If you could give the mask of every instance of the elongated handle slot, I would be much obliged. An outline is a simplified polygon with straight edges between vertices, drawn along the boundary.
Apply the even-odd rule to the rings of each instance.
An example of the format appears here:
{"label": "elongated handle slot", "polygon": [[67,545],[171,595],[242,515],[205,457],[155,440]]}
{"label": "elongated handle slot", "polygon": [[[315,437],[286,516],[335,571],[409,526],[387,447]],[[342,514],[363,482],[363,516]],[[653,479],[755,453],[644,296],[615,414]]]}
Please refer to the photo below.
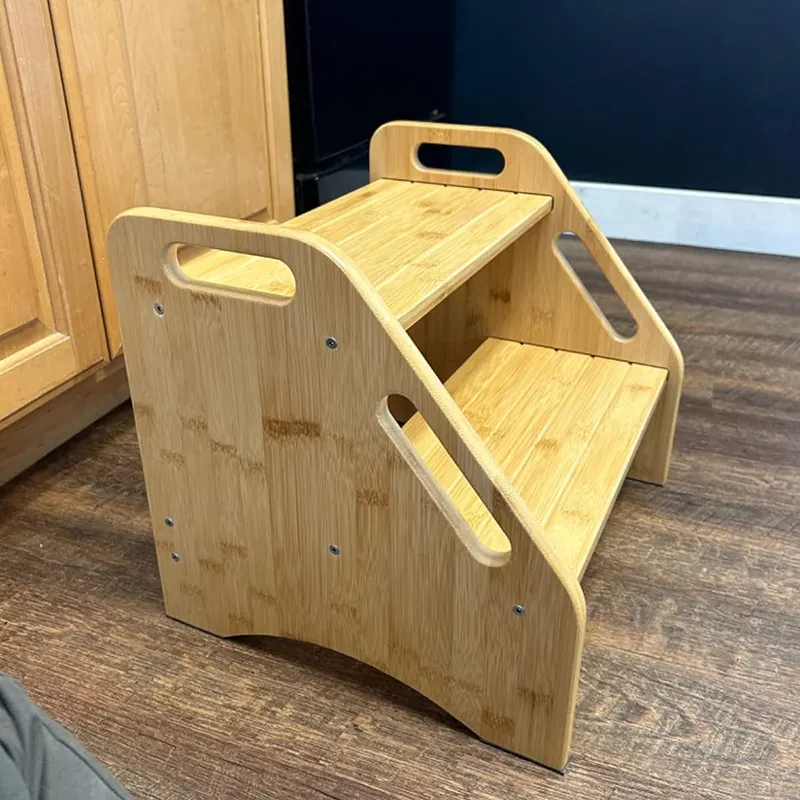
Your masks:
{"label": "elongated handle slot", "polygon": [[400,121],[388,123],[377,130],[371,142],[370,155],[372,178],[385,177],[454,184],[492,189],[509,190],[512,177],[519,171],[520,157],[520,138],[517,132],[503,129]]}

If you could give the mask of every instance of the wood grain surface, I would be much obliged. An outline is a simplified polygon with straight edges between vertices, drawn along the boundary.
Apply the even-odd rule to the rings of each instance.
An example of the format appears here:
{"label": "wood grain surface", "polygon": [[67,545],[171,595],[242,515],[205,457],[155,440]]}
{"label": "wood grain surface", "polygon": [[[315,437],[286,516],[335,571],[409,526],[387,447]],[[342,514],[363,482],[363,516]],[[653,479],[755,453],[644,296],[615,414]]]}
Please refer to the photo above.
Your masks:
{"label": "wood grain surface", "polygon": [[[667,379],[664,369],[497,339],[488,338],[445,385],[542,528],[553,550],[579,577],[583,574]],[[483,543],[494,551],[509,551],[509,540],[419,413],[404,426],[404,432]]]}
{"label": "wood grain surface", "polygon": [[[411,336],[438,373],[442,362],[460,364],[484,335],[666,368],[670,376],[632,464],[629,474],[644,481],[662,484],[666,481],[683,376],[683,359],[674,338],[593,219],[552,156],[541,143],[521,131],[489,127],[398,121],[384,124],[374,133],[370,145],[370,180],[386,178],[493,190],[540,193],[552,197],[552,211],[416,325]],[[566,232],[579,237],[638,325],[633,339],[623,339],[596,309],[592,299],[560,253],[557,241]],[[424,143],[497,149],[505,159],[504,169],[496,175],[435,169],[420,165],[416,149]]]}
{"label": "wood grain surface", "polygon": [[[366,277],[321,237],[281,226],[140,208],[119,216],[109,232],[109,255],[125,345],[126,361],[167,614],[216,635],[278,635],[324,646],[371,664],[416,688],[486,740],[559,770],[567,763],[585,624],[585,605],[576,574],[560,561],[543,531],[461,411]],[[512,551],[500,554],[484,546],[410,445],[387,410],[387,397],[397,392],[421,412],[509,540]],[[256,293],[240,294],[183,280],[167,246],[178,242],[278,259],[292,269],[298,289],[289,304]]]}
{"label": "wood grain surface", "polygon": [[482,743],[420,695],[369,667],[318,647],[277,639],[219,639],[165,618],[135,433],[129,406],[114,412],[0,492],[0,668],[22,681],[33,697],[70,729],[140,798],[359,798],[586,799],[655,798],[797,798],[800,784],[800,450],[800,265],[796,260],[622,243],[619,252],[679,342],[686,360],[686,378],[669,482],[664,488],[626,481],[584,578],[588,623],[571,759],[564,777]]}
{"label": "wood grain surface", "polygon": [[[388,180],[378,180],[281,224],[281,228],[313,232],[339,247],[367,277],[405,328],[409,327],[550,212],[553,203],[550,196],[486,190],[478,192],[461,187]],[[191,248],[191,257],[180,256],[181,267],[189,278],[291,298],[296,289],[287,266],[278,261],[214,249]]]}
{"label": "wood grain surface", "polygon": [[4,420],[32,402],[108,357],[101,311],[67,113],[49,12],[46,1],[8,0],[0,4],[0,419]]}
{"label": "wood grain surface", "polygon": [[63,79],[108,341],[112,356],[120,352],[120,335],[108,267],[106,236],[113,217],[132,206],[150,204],[205,213],[245,217],[267,208],[270,217],[283,220],[294,215],[292,166],[282,2],[278,0],[243,0],[221,3],[215,0],[164,3],[159,0],[51,0],[49,6]]}

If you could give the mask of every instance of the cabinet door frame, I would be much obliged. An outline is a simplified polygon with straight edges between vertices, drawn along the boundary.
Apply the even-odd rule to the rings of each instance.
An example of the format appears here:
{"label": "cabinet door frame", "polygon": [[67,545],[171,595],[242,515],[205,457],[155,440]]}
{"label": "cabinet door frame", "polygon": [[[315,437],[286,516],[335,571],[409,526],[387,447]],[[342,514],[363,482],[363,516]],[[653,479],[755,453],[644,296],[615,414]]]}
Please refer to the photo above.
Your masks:
{"label": "cabinet door frame", "polygon": [[[283,0],[241,0],[252,12],[259,57],[245,63],[258,73],[263,129],[261,133],[264,159],[254,166],[265,172],[265,191],[259,202],[244,209],[232,210],[223,202],[219,207],[200,196],[196,205],[186,199],[163,199],[171,194],[165,183],[150,181],[148,166],[157,163],[153,142],[161,141],[160,159],[169,162],[177,143],[170,135],[161,136],[180,116],[168,93],[159,97],[157,92],[137,92],[137,85],[144,85],[164,67],[149,58],[137,58],[143,40],[142,15],[147,16],[136,0],[49,0],[61,65],[97,273],[111,356],[121,353],[122,342],[111,282],[106,249],[107,229],[117,214],[132,207],[148,205],[227,216],[263,215],[281,222],[294,216],[294,181],[291,144],[283,5]],[[226,53],[231,63],[217,63],[218,69],[232,84],[219,92],[233,96],[245,85],[236,86],[243,68],[231,45]],[[185,54],[169,35],[169,13],[158,19],[165,55],[179,51],[190,63],[198,54]],[[173,0],[165,5],[165,12],[185,7],[197,12],[201,3]],[[217,15],[226,11],[216,0],[204,4]],[[209,25],[201,14],[194,14],[195,26]],[[211,101],[203,116],[212,119],[216,108]],[[145,108],[141,107],[142,96],[149,99]],[[199,92],[210,88],[199,82]]]}
{"label": "cabinet door frame", "polygon": [[47,0],[0,0],[0,123],[19,208],[31,254],[40,304],[38,329],[0,360],[0,429],[5,419],[36,399],[93,366],[108,359],[103,320],[55,41]]}

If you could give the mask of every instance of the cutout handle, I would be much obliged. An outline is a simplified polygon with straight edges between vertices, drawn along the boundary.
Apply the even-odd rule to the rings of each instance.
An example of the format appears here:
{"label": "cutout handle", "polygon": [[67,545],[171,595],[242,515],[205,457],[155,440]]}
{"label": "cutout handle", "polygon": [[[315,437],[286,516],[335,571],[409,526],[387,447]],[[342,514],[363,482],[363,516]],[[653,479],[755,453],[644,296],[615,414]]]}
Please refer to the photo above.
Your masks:
{"label": "cutout handle", "polygon": [[387,177],[513,191],[514,178],[524,160],[522,150],[531,146],[518,132],[499,128],[486,128],[458,125],[399,121],[385,124],[374,133],[370,146],[370,170],[372,179]]}
{"label": "cutout handle", "polygon": [[444,170],[452,172],[471,173],[495,177],[502,173],[506,165],[506,159],[502,152],[495,147],[489,147],[431,142],[423,142],[416,148],[415,159],[419,168],[429,170]]}
{"label": "cutout handle", "polygon": [[580,236],[572,231],[568,231],[556,236],[554,243],[555,251],[564,266],[572,275],[592,302],[595,310],[616,340],[620,342],[630,342],[638,331],[638,324],[634,314],[614,287],[605,272]]}
{"label": "cutout handle", "polygon": [[[427,421],[410,400],[402,395],[393,394],[385,398],[378,411],[382,426],[427,490],[430,496],[448,519],[459,537],[478,560],[488,566],[498,566],[507,563],[510,555],[511,543],[490,509],[485,504]],[[413,412],[411,418],[402,425],[399,420],[406,415],[407,408]]]}
{"label": "cutout handle", "polygon": [[180,244],[174,247],[169,260],[173,275],[183,283],[261,295],[278,304],[285,304],[291,301],[296,292],[296,283],[294,275],[286,263],[281,260],[249,255],[218,248],[210,249]]}
{"label": "cutout handle", "polygon": [[[333,251],[328,242],[314,234],[298,230],[286,230],[277,225],[148,207],[141,207],[122,212],[112,223],[108,237],[112,263],[126,264],[129,252],[144,252],[141,262],[152,266],[152,274],[139,276],[139,280],[156,282],[165,276],[173,285],[188,288],[193,294],[234,296],[278,307],[284,306],[304,294],[304,289],[313,285],[320,271],[326,269],[342,270],[352,282],[366,281]],[[190,253],[202,250],[211,254],[212,259],[231,259],[235,268],[226,277],[224,269],[211,280],[204,280],[204,275],[192,274],[193,270],[179,254],[181,248]],[[261,269],[266,263],[270,268],[269,275]]]}
{"label": "cutout handle", "polygon": [[[446,513],[452,512],[450,517],[458,534],[475,559],[488,566],[504,566],[510,563],[512,556],[525,562],[533,548],[556,571],[563,575],[552,550],[523,502],[519,497],[453,399],[428,365],[417,363],[419,383],[399,396],[396,390],[388,392],[378,406],[377,419],[432,496],[445,501],[438,506]],[[436,488],[435,471],[428,466],[398,422],[408,408],[413,410],[453,463],[459,476],[463,479],[460,490],[471,508],[485,508],[484,519],[493,530],[494,545],[487,546],[466,521],[459,525],[457,518],[465,519],[454,499]]]}

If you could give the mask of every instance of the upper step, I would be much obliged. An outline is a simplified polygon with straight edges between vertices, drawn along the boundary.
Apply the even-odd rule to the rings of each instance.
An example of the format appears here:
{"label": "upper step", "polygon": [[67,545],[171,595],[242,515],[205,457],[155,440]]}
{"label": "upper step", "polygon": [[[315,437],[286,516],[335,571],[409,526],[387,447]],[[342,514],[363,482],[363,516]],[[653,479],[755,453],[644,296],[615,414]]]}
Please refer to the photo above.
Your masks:
{"label": "upper step", "polygon": [[[541,527],[550,545],[566,566],[582,576],[666,382],[668,371],[659,368],[538,346],[488,338],[445,384],[448,390]],[[403,431],[483,544],[490,549],[503,552],[511,547],[505,535],[420,414],[407,421]]]}
{"label": "upper step", "polygon": [[[339,246],[375,287],[405,328],[409,327],[552,210],[552,198],[548,196],[382,179],[280,225],[284,229],[298,229],[312,232]],[[283,262],[224,252],[193,250],[181,257],[181,267],[188,277],[205,282],[281,296],[293,296],[295,282]]]}

